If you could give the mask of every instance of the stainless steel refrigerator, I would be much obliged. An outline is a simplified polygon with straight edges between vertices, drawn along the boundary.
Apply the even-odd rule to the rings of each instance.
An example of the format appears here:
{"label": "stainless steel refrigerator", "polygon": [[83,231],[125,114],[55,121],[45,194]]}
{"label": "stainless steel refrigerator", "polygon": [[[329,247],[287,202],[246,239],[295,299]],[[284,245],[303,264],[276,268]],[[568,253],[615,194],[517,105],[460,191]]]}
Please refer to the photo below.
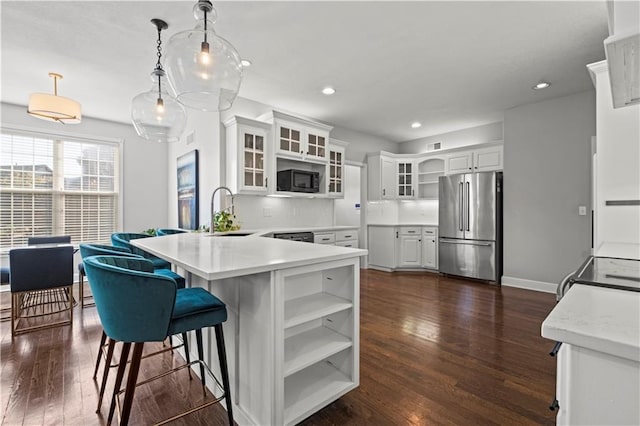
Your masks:
{"label": "stainless steel refrigerator", "polygon": [[443,176],[439,178],[439,271],[442,273],[492,281],[499,283],[502,272],[502,172],[482,172]]}

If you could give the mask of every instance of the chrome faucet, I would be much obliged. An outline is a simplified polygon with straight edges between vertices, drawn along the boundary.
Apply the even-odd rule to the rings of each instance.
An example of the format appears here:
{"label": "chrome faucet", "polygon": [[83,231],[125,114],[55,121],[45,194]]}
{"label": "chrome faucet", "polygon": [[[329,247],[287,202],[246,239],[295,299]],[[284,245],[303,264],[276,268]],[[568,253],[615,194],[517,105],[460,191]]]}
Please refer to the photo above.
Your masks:
{"label": "chrome faucet", "polygon": [[[229,188],[224,186],[220,186],[214,190],[211,197],[210,214],[211,220],[210,229],[210,233],[212,236],[215,232],[215,224],[214,199],[217,192],[222,189],[227,191],[231,197],[231,201],[230,212],[233,216],[234,212],[234,208],[233,199],[234,195]],[[221,200],[221,210],[222,208],[222,198]]]}

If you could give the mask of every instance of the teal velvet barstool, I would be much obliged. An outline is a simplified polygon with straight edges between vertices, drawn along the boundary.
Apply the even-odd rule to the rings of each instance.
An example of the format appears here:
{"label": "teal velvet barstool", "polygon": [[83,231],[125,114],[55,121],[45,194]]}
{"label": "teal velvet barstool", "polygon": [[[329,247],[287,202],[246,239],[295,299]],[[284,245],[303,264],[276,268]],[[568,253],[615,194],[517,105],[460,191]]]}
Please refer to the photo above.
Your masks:
{"label": "teal velvet barstool", "polygon": [[111,241],[114,246],[127,248],[134,254],[144,257],[144,258],[153,262],[155,269],[171,269],[171,266],[169,262],[143,250],[131,244],[131,240],[143,238],[148,238],[152,237],[151,235],[139,233],[113,233],[111,236]]}
{"label": "teal velvet barstool", "polygon": [[[100,319],[107,335],[111,340],[123,342],[121,361],[118,368],[107,424],[111,423],[123,380],[130,348],[134,344],[122,405],[121,424],[128,424],[145,342],[161,342],[171,335],[196,330],[199,360],[188,363],[178,368],[189,368],[197,362],[200,366],[201,377],[204,392],[205,374],[204,369],[210,370],[203,361],[202,328],[214,326],[221,372],[222,386],[214,376],[216,382],[224,391],[224,395],[195,408],[200,409],[225,399],[229,423],[233,425],[232,407],[222,323],[228,318],[225,304],[203,288],[192,288],[178,289],[174,280],[148,271],[152,270],[151,261],[121,256],[90,256],[83,260]],[[142,383],[164,377],[164,373]],[[183,415],[196,410],[192,409]]]}
{"label": "teal velvet barstool", "polygon": [[[111,363],[116,342],[110,339],[107,344],[107,334],[103,331],[98,351],[93,378],[96,380],[101,359],[104,354],[105,360],[105,365],[101,385],[99,391],[98,403],[96,413],[100,410],[108,377],[109,369],[119,366]],[[79,246],[82,259],[87,257],[99,255],[124,256],[139,259],[145,259],[142,257],[131,253],[128,248],[97,244],[81,244]],[[166,269],[153,269],[153,266],[150,272],[171,278],[176,282],[178,288],[185,288],[185,279],[181,276],[170,270]],[[182,333],[182,337],[187,362],[190,362],[188,342],[186,333]],[[81,291],[80,295],[81,301],[84,295]],[[80,263],[82,264],[84,273],[84,263]],[[106,347],[106,353],[102,350]],[[171,345],[172,345],[171,338],[169,335]],[[172,349],[179,348],[172,346]]]}

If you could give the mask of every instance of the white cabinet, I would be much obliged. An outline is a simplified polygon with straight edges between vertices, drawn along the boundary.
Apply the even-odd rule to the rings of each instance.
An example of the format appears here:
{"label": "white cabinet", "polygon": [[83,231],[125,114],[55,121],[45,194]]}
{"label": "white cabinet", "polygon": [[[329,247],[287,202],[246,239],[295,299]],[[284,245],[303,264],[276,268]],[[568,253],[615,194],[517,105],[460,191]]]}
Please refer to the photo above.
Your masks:
{"label": "white cabinet", "polygon": [[314,232],[314,243],[319,244],[323,244],[334,245],[336,240],[335,239],[335,233],[333,232]]}
{"label": "white cabinet", "polygon": [[358,248],[359,241],[358,236],[358,231],[355,227],[354,229],[343,230],[332,232],[314,232],[314,243],[319,244],[334,245],[338,246]]}
{"label": "white cabinet", "polygon": [[438,229],[435,227],[422,227],[422,239],[421,243],[422,255],[422,268],[438,269],[437,251],[438,237]]}
{"label": "white cabinet", "polygon": [[410,199],[415,197],[414,181],[415,183],[414,174],[414,162],[411,160],[396,160],[396,194],[398,199]]}
{"label": "white cabinet", "polygon": [[225,122],[226,132],[226,184],[235,194],[264,194],[268,192],[269,154],[269,132],[271,128],[270,124],[238,116],[234,116]]}
{"label": "white cabinet", "polygon": [[284,303],[275,310],[281,328],[276,329],[275,342],[276,358],[274,400],[283,402],[284,410],[275,412],[274,424],[292,425],[298,423],[320,408],[334,401],[359,385],[359,263],[347,260],[276,271],[276,295],[282,295]]}
{"label": "white cabinet", "polygon": [[558,411],[556,422],[559,425],[599,424],[604,425],[640,425],[640,410],[637,405],[640,400],[640,363],[635,361],[574,345],[563,343],[558,353],[557,370],[556,398],[558,402]]}
{"label": "white cabinet", "polygon": [[488,171],[503,170],[503,147],[501,145],[485,148],[481,148],[469,151],[464,151],[453,153],[448,155],[446,161],[446,174],[451,174]]}
{"label": "white cabinet", "polygon": [[359,247],[358,229],[351,229],[349,230],[343,230],[335,232],[335,245],[337,246],[357,248]]}
{"label": "white cabinet", "polygon": [[328,169],[329,169],[328,176],[328,196],[341,197],[344,195],[344,171],[345,151],[345,147],[331,145],[329,148],[329,162]]}
{"label": "white cabinet", "polygon": [[276,155],[307,161],[317,161],[326,163],[328,159],[328,154],[329,134],[332,127],[324,124],[303,119],[276,111],[272,111],[272,115],[274,127],[275,138],[275,149]]}
{"label": "white cabinet", "polygon": [[399,227],[398,235],[398,267],[420,267],[422,262],[422,257],[421,253],[422,249],[421,238],[421,227]]}
{"label": "white cabinet", "polygon": [[368,263],[370,267],[386,270],[390,270],[396,267],[396,252],[395,248],[396,234],[396,228],[392,226],[375,226],[373,225],[368,227]]}
{"label": "white cabinet", "polygon": [[392,157],[382,154],[372,154],[368,156],[368,200],[396,199],[396,160]]}
{"label": "white cabinet", "polygon": [[422,199],[438,199],[439,195],[439,177],[444,175],[445,169],[445,157],[430,157],[421,160],[417,160],[417,198]]}

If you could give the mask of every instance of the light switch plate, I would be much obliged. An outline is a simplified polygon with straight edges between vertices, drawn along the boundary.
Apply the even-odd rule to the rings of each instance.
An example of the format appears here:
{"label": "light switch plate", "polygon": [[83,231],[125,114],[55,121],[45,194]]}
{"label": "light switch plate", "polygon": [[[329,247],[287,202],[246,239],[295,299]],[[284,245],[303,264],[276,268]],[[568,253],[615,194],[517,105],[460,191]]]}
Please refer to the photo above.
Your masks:
{"label": "light switch plate", "polygon": [[587,206],[579,206],[579,215],[584,216],[587,214],[586,207]]}

